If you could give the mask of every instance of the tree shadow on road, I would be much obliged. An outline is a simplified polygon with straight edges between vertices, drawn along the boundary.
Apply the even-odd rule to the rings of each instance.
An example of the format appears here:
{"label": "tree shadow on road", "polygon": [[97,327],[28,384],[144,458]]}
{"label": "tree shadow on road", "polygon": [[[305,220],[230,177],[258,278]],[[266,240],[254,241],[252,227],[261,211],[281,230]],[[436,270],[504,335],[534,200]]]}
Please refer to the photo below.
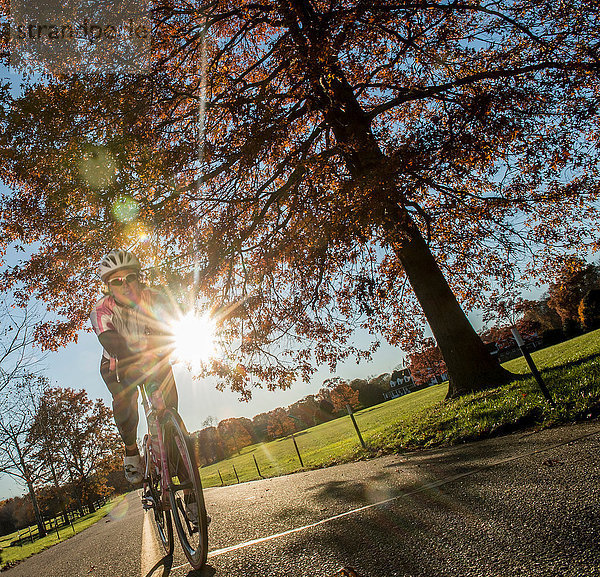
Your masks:
{"label": "tree shadow on road", "polygon": [[306,488],[313,492],[312,496],[323,503],[341,501],[360,506],[400,496],[410,487],[414,486],[414,482],[396,483],[392,472],[383,472],[376,475],[372,475],[366,478],[356,479],[342,479],[332,480]]}

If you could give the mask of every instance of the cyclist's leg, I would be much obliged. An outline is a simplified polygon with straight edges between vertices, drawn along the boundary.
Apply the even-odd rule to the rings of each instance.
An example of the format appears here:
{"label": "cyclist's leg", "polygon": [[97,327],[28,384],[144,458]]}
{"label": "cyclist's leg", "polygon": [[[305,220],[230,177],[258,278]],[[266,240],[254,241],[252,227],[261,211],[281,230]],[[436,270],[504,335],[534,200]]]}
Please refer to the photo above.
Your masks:
{"label": "cyclist's leg", "polygon": [[112,370],[110,366],[110,360],[103,356],[101,362],[100,369],[100,373],[112,396],[113,400],[113,414],[116,425],[120,435],[127,448],[136,445],[138,421],[139,419],[137,402],[138,394],[137,387],[133,385],[129,385],[118,381],[116,370]]}
{"label": "cyclist's leg", "polygon": [[158,374],[158,381],[160,384],[160,391],[167,407],[177,410],[178,408],[178,395],[176,385],[171,366],[170,364],[165,364],[167,365],[161,368]]}

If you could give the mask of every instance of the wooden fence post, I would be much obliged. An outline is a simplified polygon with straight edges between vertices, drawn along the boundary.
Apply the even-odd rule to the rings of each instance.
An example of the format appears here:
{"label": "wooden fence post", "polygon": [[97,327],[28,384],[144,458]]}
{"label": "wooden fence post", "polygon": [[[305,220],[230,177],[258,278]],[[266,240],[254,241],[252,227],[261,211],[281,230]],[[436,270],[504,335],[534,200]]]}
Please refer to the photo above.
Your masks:
{"label": "wooden fence post", "polygon": [[366,446],[360,431],[353,414],[352,407],[348,404],[346,404],[346,408],[349,415],[353,424],[359,439],[362,446],[362,447],[366,449]]}
{"label": "wooden fence post", "polygon": [[261,478],[265,478],[262,475],[257,462],[255,455],[253,453],[253,458],[255,463],[258,474]]}
{"label": "wooden fence post", "polygon": [[292,433],[291,436],[300,462],[302,468],[304,468],[304,464],[298,447],[295,437],[294,433]]}

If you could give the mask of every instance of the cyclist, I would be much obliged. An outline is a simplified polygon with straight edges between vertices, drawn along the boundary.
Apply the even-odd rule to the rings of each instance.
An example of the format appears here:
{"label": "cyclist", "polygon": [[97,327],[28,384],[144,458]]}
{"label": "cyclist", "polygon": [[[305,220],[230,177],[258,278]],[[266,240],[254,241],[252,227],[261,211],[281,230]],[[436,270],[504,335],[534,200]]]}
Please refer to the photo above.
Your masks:
{"label": "cyclist", "polygon": [[177,408],[178,397],[171,367],[164,347],[160,347],[158,335],[165,334],[166,323],[173,315],[173,308],[169,299],[163,291],[147,286],[140,281],[141,265],[136,256],[127,250],[116,249],[109,252],[100,263],[99,274],[106,287],[105,294],[95,305],[91,314],[92,325],[104,350],[100,366],[100,373],[112,396],[114,420],[125,446],[124,469],[126,479],[132,484],[141,483],[144,475],[144,464],[137,447],[138,403],[137,386],[142,383],[157,383],[166,406]]}

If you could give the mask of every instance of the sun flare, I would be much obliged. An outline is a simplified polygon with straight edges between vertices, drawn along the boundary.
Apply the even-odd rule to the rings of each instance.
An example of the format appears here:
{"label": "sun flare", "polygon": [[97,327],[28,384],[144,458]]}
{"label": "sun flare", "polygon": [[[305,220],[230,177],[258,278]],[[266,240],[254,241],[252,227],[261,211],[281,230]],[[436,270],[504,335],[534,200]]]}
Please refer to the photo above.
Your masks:
{"label": "sun flare", "polygon": [[214,319],[207,313],[200,315],[192,313],[188,313],[172,323],[172,327],[174,338],[174,355],[177,360],[195,365],[203,364],[207,362],[212,358],[216,356],[216,324]]}

